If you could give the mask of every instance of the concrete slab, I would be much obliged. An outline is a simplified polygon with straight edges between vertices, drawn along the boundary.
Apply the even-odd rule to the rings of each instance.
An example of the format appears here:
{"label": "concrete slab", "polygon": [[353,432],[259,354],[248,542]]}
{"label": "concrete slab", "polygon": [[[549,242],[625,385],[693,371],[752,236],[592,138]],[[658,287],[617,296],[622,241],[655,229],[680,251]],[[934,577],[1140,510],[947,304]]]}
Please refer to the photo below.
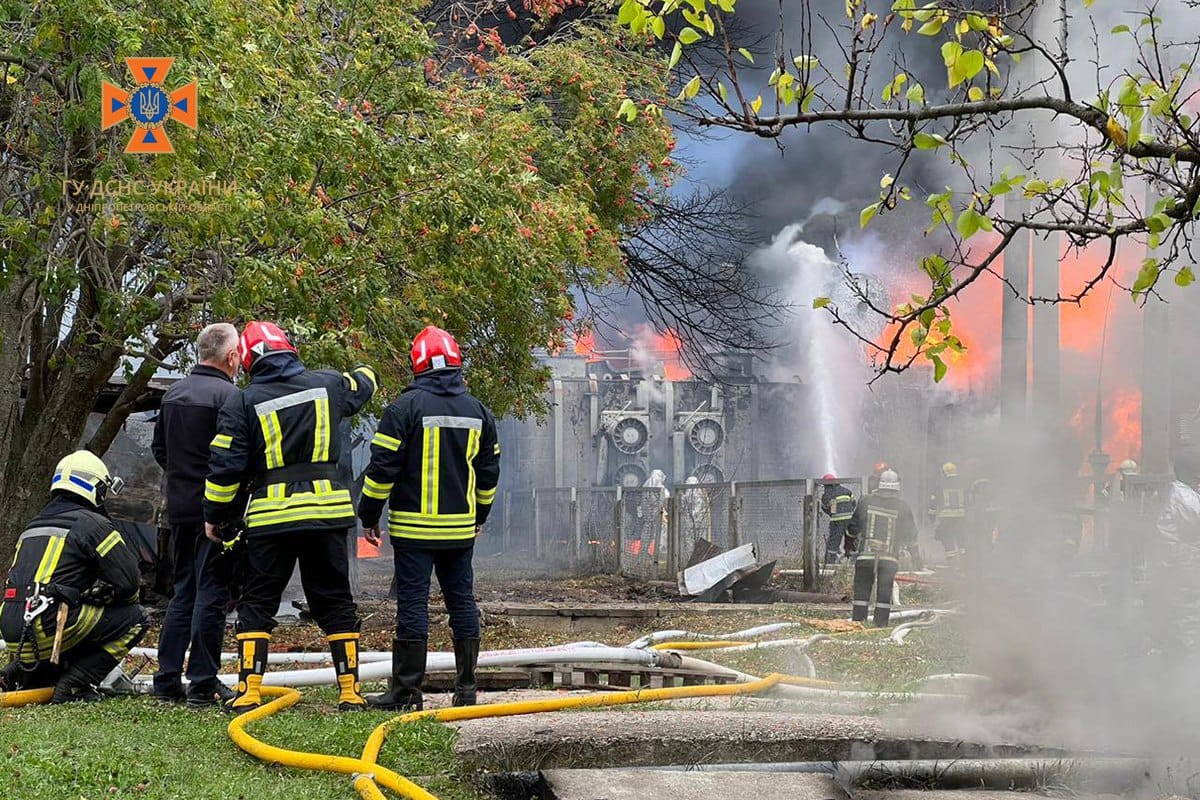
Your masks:
{"label": "concrete slab", "polygon": [[741,773],[729,772],[650,772],[627,770],[551,770],[543,773],[550,799],[559,800],[644,800],[648,798],[669,798],[673,800],[715,800],[719,798],[753,798],[757,800],[848,800],[848,795],[830,776],[797,774]]}
{"label": "concrete slab", "polygon": [[639,710],[563,712],[452,723],[460,730],[455,750],[469,766],[490,771],[515,772],[585,765],[590,768],[759,762],[833,761],[889,759],[956,759],[980,757],[1064,756],[1061,750],[1002,743],[973,743],[888,726],[871,717],[809,715],[778,711],[735,710],[692,711],[674,710]]}
{"label": "concrete slab", "polygon": [[[1033,800],[1037,798],[1064,798],[1064,793],[1019,791],[975,790],[935,790],[931,791],[917,790],[857,790],[854,795],[854,800]],[[1069,793],[1070,800],[1129,800],[1125,797],[1111,794],[1083,794]]]}
{"label": "concrete slab", "polygon": [[[485,614],[507,617],[525,627],[537,630],[581,634],[609,631],[616,627],[650,627],[660,618],[686,616],[712,616],[755,613],[777,615],[784,613],[778,605],[750,604],[663,603],[619,603],[605,604],[484,602],[479,605]],[[839,606],[799,604],[792,604],[786,607],[788,616],[803,612],[807,616],[827,615]]]}

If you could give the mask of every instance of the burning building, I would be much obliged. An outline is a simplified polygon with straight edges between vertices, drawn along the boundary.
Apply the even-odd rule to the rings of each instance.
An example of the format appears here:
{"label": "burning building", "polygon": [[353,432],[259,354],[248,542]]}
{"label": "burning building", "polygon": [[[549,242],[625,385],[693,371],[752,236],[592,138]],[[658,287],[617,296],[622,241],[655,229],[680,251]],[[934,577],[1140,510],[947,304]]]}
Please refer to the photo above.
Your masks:
{"label": "burning building", "polygon": [[[794,410],[805,406],[809,387],[798,381],[772,381],[755,374],[751,355],[719,356],[711,380],[700,380],[678,361],[678,338],[669,333],[625,350],[596,350],[590,337],[581,337],[574,354],[546,355],[553,377],[548,399],[552,410],[545,421],[504,419],[498,427],[507,467],[502,473],[502,487],[505,491],[552,487],[641,486],[655,470],[662,470],[668,483],[682,483],[691,476],[703,483],[797,477],[806,467],[801,425]],[[796,446],[765,448],[760,444],[784,436],[796,436]]]}

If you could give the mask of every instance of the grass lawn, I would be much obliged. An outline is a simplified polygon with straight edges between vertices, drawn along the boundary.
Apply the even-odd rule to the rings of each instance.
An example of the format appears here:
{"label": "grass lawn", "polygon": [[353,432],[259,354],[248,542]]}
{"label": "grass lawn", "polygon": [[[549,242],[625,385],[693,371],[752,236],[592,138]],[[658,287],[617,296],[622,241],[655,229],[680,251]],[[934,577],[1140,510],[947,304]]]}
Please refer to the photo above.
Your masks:
{"label": "grass lawn", "polygon": [[[225,732],[231,717],[215,710],[200,712],[162,705],[147,697],[112,699],[101,703],[0,710],[3,756],[0,766],[0,798],[7,800],[63,800],[117,798],[156,800],[327,800],[357,797],[348,777],[269,766],[239,751]],[[358,755],[371,730],[390,715],[380,712],[341,714],[332,711],[335,694],[332,689],[305,690],[303,703],[250,727],[251,734],[277,746],[338,755]],[[424,723],[397,730],[387,740],[379,762],[408,777],[421,777],[420,783],[443,800],[477,800],[482,797],[457,776],[457,764],[452,750],[455,730],[436,723]]]}

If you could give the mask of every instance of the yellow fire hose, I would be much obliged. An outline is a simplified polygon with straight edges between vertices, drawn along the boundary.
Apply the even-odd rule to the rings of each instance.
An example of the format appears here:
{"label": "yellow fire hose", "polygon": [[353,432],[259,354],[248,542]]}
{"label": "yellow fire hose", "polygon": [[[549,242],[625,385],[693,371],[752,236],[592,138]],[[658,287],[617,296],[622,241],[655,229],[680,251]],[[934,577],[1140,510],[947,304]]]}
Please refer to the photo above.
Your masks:
{"label": "yellow fire hose", "polygon": [[37,704],[46,703],[53,697],[54,687],[46,687],[46,688],[16,691],[0,692],[0,708],[11,708]]}

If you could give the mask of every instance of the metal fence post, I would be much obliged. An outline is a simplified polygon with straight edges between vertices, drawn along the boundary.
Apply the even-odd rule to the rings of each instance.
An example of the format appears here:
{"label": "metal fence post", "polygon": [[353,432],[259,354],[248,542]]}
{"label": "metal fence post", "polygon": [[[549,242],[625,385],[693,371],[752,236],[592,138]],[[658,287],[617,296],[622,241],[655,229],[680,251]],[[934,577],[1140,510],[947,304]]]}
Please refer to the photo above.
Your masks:
{"label": "metal fence post", "polygon": [[572,571],[577,572],[579,568],[581,547],[580,536],[581,531],[578,504],[577,489],[573,486],[571,490],[569,510],[569,525],[571,533],[571,541],[570,564]]}
{"label": "metal fence post", "polygon": [[540,523],[537,498],[538,498],[538,491],[536,488],[531,491],[532,503],[532,516],[534,532],[535,556],[539,561],[543,558],[542,536],[542,532]]}
{"label": "metal fence post", "polygon": [[741,499],[737,494],[736,489],[737,485],[735,481],[730,483],[729,532],[729,549],[733,549],[741,545],[738,521]]}
{"label": "metal fence post", "polygon": [[803,506],[802,522],[803,590],[810,592],[816,591],[817,582],[818,564],[815,545],[817,516],[815,505],[815,496],[806,492],[801,499]]}
{"label": "metal fence post", "polygon": [[615,575],[623,575],[625,557],[624,550],[623,510],[624,502],[623,487],[617,486],[617,498],[613,512],[613,523],[615,534],[616,553],[615,566]]}
{"label": "metal fence post", "polygon": [[678,572],[679,546],[679,528],[680,492],[677,486],[675,491],[668,500],[668,545],[667,564],[668,578]]}

